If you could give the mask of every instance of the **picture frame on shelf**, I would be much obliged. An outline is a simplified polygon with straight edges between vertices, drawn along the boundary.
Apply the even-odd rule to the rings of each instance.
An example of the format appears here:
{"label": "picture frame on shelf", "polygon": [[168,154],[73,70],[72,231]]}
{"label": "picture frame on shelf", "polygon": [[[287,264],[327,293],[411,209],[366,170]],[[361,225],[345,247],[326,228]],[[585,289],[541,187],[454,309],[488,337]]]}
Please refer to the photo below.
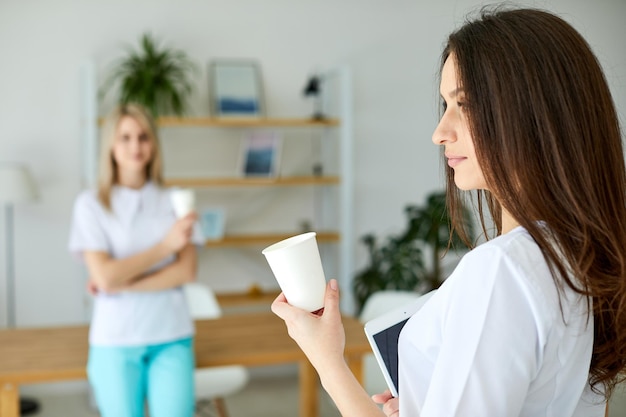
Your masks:
{"label": "picture frame on shelf", "polygon": [[199,219],[201,230],[205,240],[210,241],[220,240],[224,238],[225,218],[225,210],[220,207],[209,207],[201,210],[200,213]]}
{"label": "picture frame on shelf", "polygon": [[245,177],[276,177],[279,171],[279,167],[282,141],[280,136],[276,132],[266,131],[253,131],[246,135],[242,141],[239,168],[240,174]]}
{"label": "picture frame on shelf", "polygon": [[210,83],[209,91],[211,112],[214,117],[221,118],[260,118],[265,116],[264,101],[260,65],[252,60],[216,60],[210,63],[209,73]]}

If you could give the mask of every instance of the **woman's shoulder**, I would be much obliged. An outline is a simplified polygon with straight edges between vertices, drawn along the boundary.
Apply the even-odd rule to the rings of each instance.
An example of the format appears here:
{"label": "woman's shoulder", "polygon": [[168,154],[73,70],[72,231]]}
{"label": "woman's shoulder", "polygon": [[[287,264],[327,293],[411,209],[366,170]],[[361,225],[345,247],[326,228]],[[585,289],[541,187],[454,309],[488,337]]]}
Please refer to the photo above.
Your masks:
{"label": "woman's shoulder", "polygon": [[517,227],[509,232],[496,238],[479,245],[471,251],[467,253],[463,259],[472,260],[477,259],[481,261],[491,259],[497,261],[504,259],[517,263],[522,263],[535,262],[539,259],[543,259],[543,255],[539,246],[525,228],[521,227]]}
{"label": "woman's shoulder", "polygon": [[454,291],[466,292],[471,287],[481,287],[481,292],[489,296],[493,293],[522,294],[529,299],[534,299],[536,303],[543,305],[551,305],[554,300],[558,299],[558,291],[549,266],[539,246],[525,229],[521,227],[480,245],[465,255],[454,272],[449,279]]}
{"label": "woman's shoulder", "polygon": [[478,246],[466,254],[462,261],[484,265],[487,264],[500,264],[507,269],[522,270],[541,268],[543,271],[547,267],[547,263],[540,247],[526,229],[522,227],[517,227],[509,232],[486,242]]}
{"label": "woman's shoulder", "polygon": [[96,205],[100,205],[100,203],[97,195],[97,191],[93,189],[85,189],[80,192],[77,196],[75,200],[75,206],[86,207],[94,206]]}
{"label": "woman's shoulder", "polygon": [[83,216],[100,216],[104,215],[107,211],[104,206],[99,199],[97,191],[93,189],[87,189],[80,192],[77,196],[74,203],[74,215]]}

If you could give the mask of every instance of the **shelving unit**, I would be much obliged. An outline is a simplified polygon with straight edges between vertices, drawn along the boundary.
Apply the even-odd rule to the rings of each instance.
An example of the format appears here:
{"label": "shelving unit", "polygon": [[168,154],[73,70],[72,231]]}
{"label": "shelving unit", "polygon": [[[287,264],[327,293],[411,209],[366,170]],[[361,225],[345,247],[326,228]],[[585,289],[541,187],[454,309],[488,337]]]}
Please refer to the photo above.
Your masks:
{"label": "shelving unit", "polygon": [[266,291],[260,292],[250,291],[242,293],[241,292],[216,294],[218,302],[226,314],[230,310],[245,309],[249,311],[253,311],[258,310],[258,307],[269,307],[275,298],[279,295],[280,291],[276,290],[272,291]]}
{"label": "shelving unit", "polygon": [[[316,230],[319,243],[336,245],[338,250],[337,274],[331,275],[338,279],[346,294],[352,291],[347,291],[351,280],[353,251],[352,236],[352,197],[353,193],[352,162],[353,135],[352,130],[351,77],[347,68],[338,68],[324,73],[325,80],[335,84],[334,93],[324,95],[324,108],[334,108],[326,113],[333,116],[320,120],[297,118],[231,118],[193,117],[160,117],[157,121],[158,126],[170,129],[200,128],[237,130],[273,128],[278,130],[303,129],[323,132],[332,130],[336,132],[338,156],[338,173],[322,175],[288,175],[269,178],[226,176],[201,176],[195,175],[171,177],[166,177],[165,182],[166,186],[176,186],[203,189],[255,188],[262,187],[274,188],[287,187],[317,187],[321,189],[332,187],[337,188],[337,230]],[[95,79],[92,68],[87,67],[82,77],[86,103],[83,109],[83,133],[85,137],[84,150],[92,159],[85,162],[85,183],[92,186],[95,176],[94,169],[97,164],[97,128],[103,121],[97,117],[94,91]],[[205,246],[209,248],[240,248],[248,246],[271,244],[300,232],[296,230],[292,233],[244,233],[228,234],[218,241],[207,241]],[[349,295],[341,301],[350,305]],[[89,98],[95,101],[90,103]]]}
{"label": "shelving unit", "polygon": [[[227,235],[219,240],[208,240],[205,244],[206,247],[238,247],[252,245],[268,245],[287,238],[293,235],[288,233],[268,233],[266,234],[236,235]],[[329,232],[317,231],[316,237],[317,243],[335,243],[340,241],[340,235],[336,232]]]}
{"label": "shelving unit", "polygon": [[183,118],[175,117],[160,117],[157,123],[161,127],[192,126],[221,128],[222,127],[243,127],[247,128],[264,127],[332,127],[339,126],[340,120],[335,118],[320,120],[305,119],[293,118],[221,118],[199,117],[187,117]]}
{"label": "shelving unit", "polygon": [[[200,127],[226,128],[233,127],[253,128],[272,127],[335,127],[340,125],[339,119],[331,118],[320,120],[293,118],[222,118],[200,117],[174,117],[168,116],[166,117],[160,117],[157,122],[158,127],[189,127],[193,126]],[[98,122],[99,127],[103,124],[103,119],[99,117]]]}
{"label": "shelving unit", "polygon": [[167,186],[192,187],[226,187],[275,186],[292,186],[315,185],[336,185],[340,183],[339,176],[298,176],[296,177],[256,178],[252,177],[245,178],[245,177],[186,178],[168,178],[164,181]]}

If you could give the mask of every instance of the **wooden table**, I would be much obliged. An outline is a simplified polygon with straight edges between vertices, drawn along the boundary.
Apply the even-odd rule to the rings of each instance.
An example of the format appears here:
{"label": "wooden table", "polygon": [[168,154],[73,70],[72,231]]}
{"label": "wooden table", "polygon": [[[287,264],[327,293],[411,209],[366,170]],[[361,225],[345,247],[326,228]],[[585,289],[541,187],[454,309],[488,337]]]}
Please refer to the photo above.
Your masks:
{"label": "wooden table", "polygon": [[[299,363],[300,404],[300,417],[316,417],[318,413],[318,384],[317,374],[297,345],[289,336],[282,320],[270,313],[264,313],[229,315],[219,319],[196,321],[196,333],[195,346],[197,367],[239,364],[246,366],[259,366],[292,363]],[[86,379],[86,367],[88,352],[88,326],[70,326],[63,327],[28,329],[10,329],[0,330],[0,417],[19,417],[19,386],[24,384],[79,379]],[[361,324],[354,318],[344,317],[344,325],[346,332],[346,360],[358,379],[362,381],[362,355],[371,352]]]}

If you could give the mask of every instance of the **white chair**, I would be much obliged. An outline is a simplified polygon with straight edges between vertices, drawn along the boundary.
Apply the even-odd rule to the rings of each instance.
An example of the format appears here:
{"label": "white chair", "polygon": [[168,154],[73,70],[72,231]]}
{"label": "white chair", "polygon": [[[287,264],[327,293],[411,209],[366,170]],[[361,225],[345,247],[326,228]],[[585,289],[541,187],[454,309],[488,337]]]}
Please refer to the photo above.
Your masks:
{"label": "white chair", "polygon": [[[374,293],[370,296],[364,305],[360,315],[359,320],[364,324],[368,321],[396,308],[411,303],[421,296],[419,293],[411,291],[389,290],[385,290]],[[363,362],[364,389],[371,395],[384,392],[388,388],[378,364],[373,354],[364,355]]]}
{"label": "white chair", "polygon": [[[195,378],[196,416],[210,416],[212,403],[218,416],[223,417],[228,417],[224,397],[241,390],[249,381],[249,372],[244,366],[233,365],[195,369]],[[184,285],[184,290],[192,319],[215,319],[222,316],[222,312],[216,297],[210,287],[202,283],[195,282]]]}

